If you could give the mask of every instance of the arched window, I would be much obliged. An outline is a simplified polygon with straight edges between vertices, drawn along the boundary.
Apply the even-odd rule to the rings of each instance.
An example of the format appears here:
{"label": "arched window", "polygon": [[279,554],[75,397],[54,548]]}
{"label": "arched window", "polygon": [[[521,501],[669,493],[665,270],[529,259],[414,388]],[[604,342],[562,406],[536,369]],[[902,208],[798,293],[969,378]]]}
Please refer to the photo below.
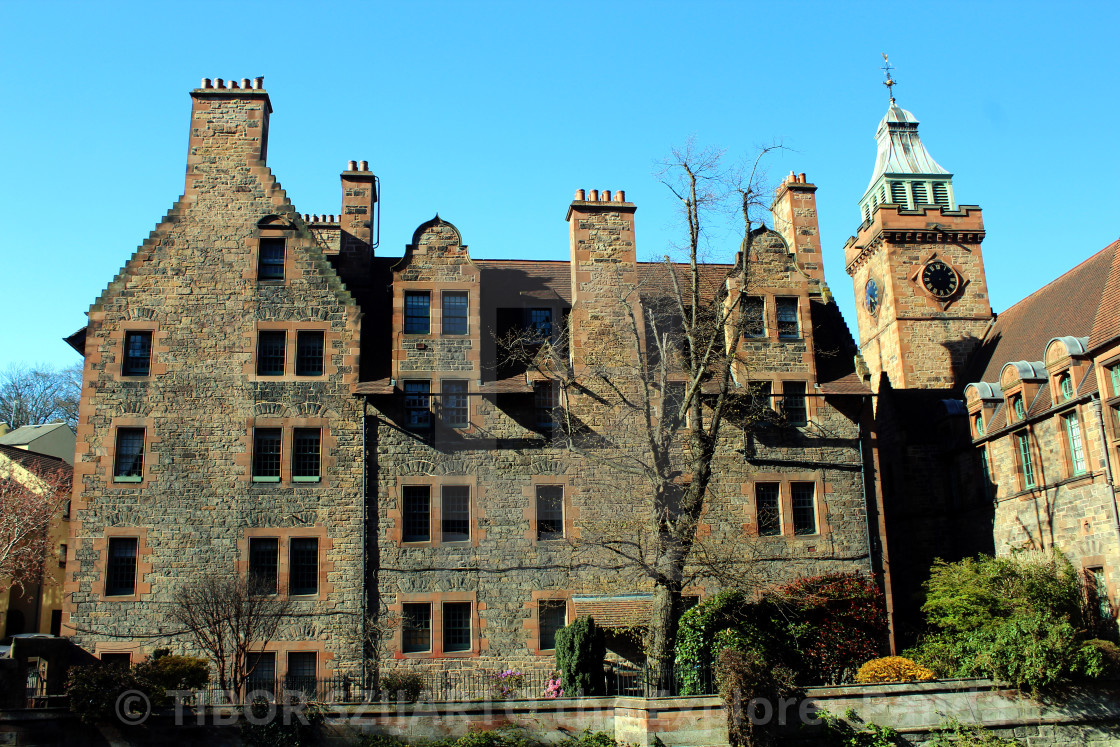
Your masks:
{"label": "arched window", "polygon": [[1072,379],[1069,373],[1063,373],[1058,380],[1059,397],[1062,402],[1066,401],[1072,398],[1074,394]]}
{"label": "arched window", "polygon": [[983,436],[985,431],[984,421],[982,413],[977,413],[974,417],[974,422],[975,432],[978,437]]}
{"label": "arched window", "polygon": [[1022,395],[1014,395],[1011,400],[1011,406],[1016,420],[1023,420],[1026,416]]}

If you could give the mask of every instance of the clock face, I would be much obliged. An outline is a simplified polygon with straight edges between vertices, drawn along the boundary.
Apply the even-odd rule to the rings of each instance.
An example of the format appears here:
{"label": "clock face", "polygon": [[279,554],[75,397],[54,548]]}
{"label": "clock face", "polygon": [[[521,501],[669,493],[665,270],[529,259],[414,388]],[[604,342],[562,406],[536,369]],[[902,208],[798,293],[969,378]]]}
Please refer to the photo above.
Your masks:
{"label": "clock face", "polygon": [[881,303],[881,296],[878,284],[875,279],[869,279],[866,284],[865,289],[865,305],[869,313],[873,315],[877,314]]}
{"label": "clock face", "polygon": [[941,299],[949,298],[956,293],[959,287],[959,279],[955,270],[941,260],[936,260],[926,265],[921,274],[923,286],[933,295]]}

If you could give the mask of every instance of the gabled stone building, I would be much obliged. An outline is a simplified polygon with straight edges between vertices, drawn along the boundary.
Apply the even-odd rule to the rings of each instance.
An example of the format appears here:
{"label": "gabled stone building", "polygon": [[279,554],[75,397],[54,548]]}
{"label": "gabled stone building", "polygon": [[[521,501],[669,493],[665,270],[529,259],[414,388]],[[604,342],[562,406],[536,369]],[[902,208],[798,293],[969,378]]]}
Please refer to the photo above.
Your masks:
{"label": "gabled stone building", "polygon": [[[74,338],[86,361],[75,470],[74,513],[63,632],[96,654],[142,657],[177,633],[166,612],[176,587],[206,573],[253,573],[293,600],[297,614],[265,651],[261,666],[279,675],[356,671],[369,653],[391,666],[551,668],[555,630],[578,615],[592,613],[610,625],[629,626],[649,618],[649,576],[605,551],[602,537],[648,521],[648,498],[639,479],[618,466],[637,436],[607,396],[633,385],[635,361],[651,352],[641,323],[627,335],[627,321],[670,293],[672,266],[638,261],[634,238],[635,205],[621,192],[580,191],[567,207],[570,261],[474,259],[457,227],[438,216],[420,226],[400,257],[376,257],[371,241],[378,183],[363,161],[343,171],[340,215],[298,214],[265,164],[270,103],[261,81],[210,81],[193,91],[186,192],[91,308],[85,338]],[[751,317],[734,383],[770,414],[749,430],[732,423],[720,436],[712,492],[698,533],[707,547],[750,566],[770,582],[830,571],[881,572],[876,486],[866,437],[870,392],[856,372],[855,347],[824,281],[813,184],[791,174],[774,198],[775,227],[754,233],[746,288],[735,265],[705,265],[701,280],[713,298],[740,299]],[[544,346],[567,334],[566,361],[583,383],[573,388],[508,353],[512,337]],[[573,421],[598,440],[595,452],[569,449],[561,436]],[[718,591],[721,582],[698,572],[684,592],[700,597]],[[657,419],[678,381],[659,392]],[[619,656],[636,656],[619,641]]]}

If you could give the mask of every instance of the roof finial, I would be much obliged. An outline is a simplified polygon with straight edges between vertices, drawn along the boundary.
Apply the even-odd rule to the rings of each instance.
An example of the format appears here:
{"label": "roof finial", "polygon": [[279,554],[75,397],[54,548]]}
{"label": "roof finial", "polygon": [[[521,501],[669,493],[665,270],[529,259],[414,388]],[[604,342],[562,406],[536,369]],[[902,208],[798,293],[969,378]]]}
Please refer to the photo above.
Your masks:
{"label": "roof finial", "polygon": [[884,85],[888,87],[888,90],[891,104],[894,105],[895,101],[893,94],[893,86],[898,84],[892,78],[890,72],[893,69],[890,65],[887,53],[882,53],[885,64],[881,69],[883,69],[886,75],[886,81],[884,81]]}

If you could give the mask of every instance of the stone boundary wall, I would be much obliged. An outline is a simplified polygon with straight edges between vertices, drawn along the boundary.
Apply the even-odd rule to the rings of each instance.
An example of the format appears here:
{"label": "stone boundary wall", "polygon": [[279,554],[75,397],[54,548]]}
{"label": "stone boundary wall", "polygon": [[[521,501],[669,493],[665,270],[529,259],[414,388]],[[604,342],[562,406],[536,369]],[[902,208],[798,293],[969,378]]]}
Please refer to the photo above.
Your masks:
{"label": "stone boundary wall", "polygon": [[[804,698],[768,705],[756,705],[753,712],[758,719],[786,717],[781,743],[795,747],[816,747],[825,743],[815,716],[821,709],[837,715],[854,712],[853,723],[872,722],[898,729],[907,744],[919,747],[931,741],[931,732],[952,717],[964,723],[981,724],[1004,737],[1015,737],[1031,747],[1078,745],[1120,747],[1120,681],[1091,688],[1071,688],[1062,700],[1037,701],[1016,690],[978,678],[906,684],[812,688]],[[556,742],[586,729],[611,733],[621,742],[648,747],[658,740],[668,747],[702,747],[728,744],[726,721],[720,697],[655,698],[606,697],[452,703],[381,703],[328,706],[324,744],[355,744],[360,733],[381,733],[412,740],[437,738],[505,727],[522,727],[540,741]],[[230,708],[215,708],[203,713],[158,714],[139,726],[89,730],[65,709],[0,710],[0,743],[22,745],[49,743],[86,744],[197,744],[212,747],[238,744],[237,715]]]}

